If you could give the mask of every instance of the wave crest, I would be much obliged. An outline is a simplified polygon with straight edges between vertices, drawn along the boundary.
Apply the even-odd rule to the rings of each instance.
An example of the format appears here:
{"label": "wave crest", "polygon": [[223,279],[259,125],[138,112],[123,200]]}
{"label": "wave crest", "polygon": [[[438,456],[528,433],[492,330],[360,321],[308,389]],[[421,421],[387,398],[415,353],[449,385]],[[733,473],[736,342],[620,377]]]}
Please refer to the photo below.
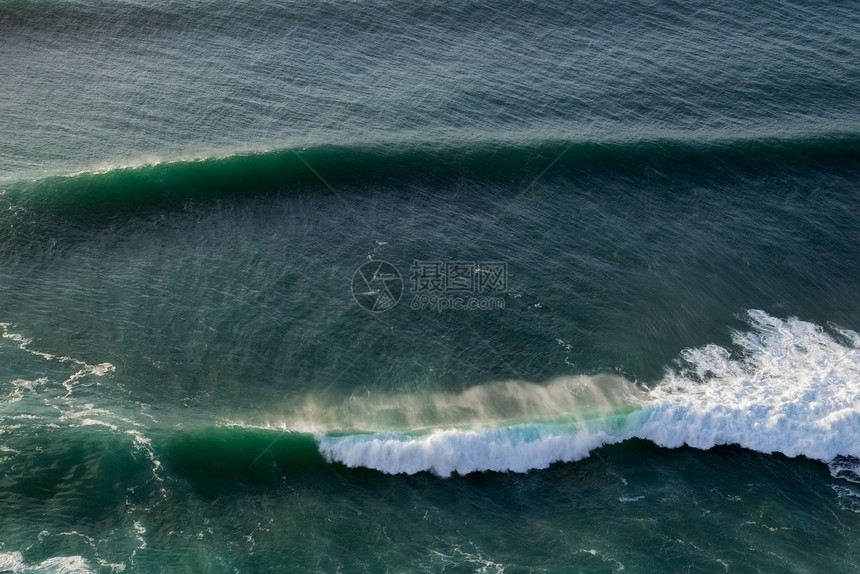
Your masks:
{"label": "wave crest", "polygon": [[70,175],[54,175],[30,181],[5,181],[3,198],[12,206],[67,215],[110,209],[133,211],[149,207],[180,207],[192,199],[202,200],[244,194],[365,184],[369,182],[402,184],[417,181],[436,185],[470,178],[507,185],[534,177],[530,165],[552,165],[552,176],[577,177],[606,173],[639,177],[649,174],[737,177],[739,173],[785,172],[786,166],[848,169],[860,163],[860,133],[834,132],[809,134],[728,136],[708,139],[696,134],[617,140],[545,139],[515,137],[468,141],[387,141],[333,145],[326,144],[262,151],[234,152],[191,159],[169,159],[94,169]]}

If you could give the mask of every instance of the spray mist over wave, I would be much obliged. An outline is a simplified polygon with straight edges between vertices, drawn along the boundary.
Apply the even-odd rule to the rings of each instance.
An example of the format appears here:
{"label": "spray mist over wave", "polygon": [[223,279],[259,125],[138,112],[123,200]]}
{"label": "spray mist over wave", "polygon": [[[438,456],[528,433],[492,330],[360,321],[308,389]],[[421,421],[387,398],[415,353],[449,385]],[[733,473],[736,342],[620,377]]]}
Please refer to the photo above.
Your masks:
{"label": "spray mist over wave", "polygon": [[621,410],[632,410],[643,404],[644,392],[621,376],[607,375],[560,377],[546,384],[513,380],[493,382],[477,385],[456,393],[402,393],[355,395],[345,402],[333,403],[321,397],[308,397],[297,405],[292,403],[284,405],[266,420],[264,426],[314,433],[342,433],[401,432],[420,434],[443,428],[542,423],[578,422],[611,415]]}
{"label": "spray mist over wave", "polygon": [[379,432],[341,436],[321,435],[319,441],[320,450],[329,461],[337,461],[350,466],[365,466],[389,473],[412,473],[428,470],[440,476],[487,470],[523,472],[546,467],[554,461],[580,459],[597,447],[629,438],[642,412],[643,392],[622,377],[602,375],[559,378],[546,385],[515,381],[478,385],[455,395],[433,394],[425,400],[404,397],[387,404],[385,410],[399,404],[405,406],[406,418],[423,423],[421,428],[412,427],[406,432]]}

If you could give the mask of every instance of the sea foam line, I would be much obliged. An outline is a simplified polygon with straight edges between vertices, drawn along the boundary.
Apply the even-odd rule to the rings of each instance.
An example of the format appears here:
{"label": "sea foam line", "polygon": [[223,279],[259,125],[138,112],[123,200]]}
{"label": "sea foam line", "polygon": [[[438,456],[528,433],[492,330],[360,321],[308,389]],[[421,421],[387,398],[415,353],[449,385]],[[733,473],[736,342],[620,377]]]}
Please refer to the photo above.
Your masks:
{"label": "sea foam line", "polygon": [[15,343],[20,350],[48,361],[53,361],[75,365],[79,369],[61,383],[67,392],[67,397],[72,394],[75,382],[89,375],[101,377],[116,371],[115,366],[107,362],[95,365],[91,365],[83,361],[67,356],[58,356],[47,352],[31,349],[32,340],[20,334],[10,331],[10,323],[0,323],[0,329],[2,329],[2,337]]}

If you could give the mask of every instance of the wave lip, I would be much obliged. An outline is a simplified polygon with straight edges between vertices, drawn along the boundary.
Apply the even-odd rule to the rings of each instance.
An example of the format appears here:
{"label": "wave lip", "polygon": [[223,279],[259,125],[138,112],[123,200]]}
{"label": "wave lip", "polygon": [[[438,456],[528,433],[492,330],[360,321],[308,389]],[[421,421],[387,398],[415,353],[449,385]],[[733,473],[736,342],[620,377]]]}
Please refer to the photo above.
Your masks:
{"label": "wave lip", "polygon": [[344,437],[320,437],[319,449],[328,461],[342,463],[350,467],[364,466],[390,474],[414,474],[426,470],[444,478],[456,473],[462,475],[480,471],[521,472],[546,468],[556,461],[575,461],[586,457],[594,448],[631,438],[634,416],[624,416],[617,419],[601,419],[601,424],[592,424],[590,428],[580,429],[564,424],[526,424],[504,427],[493,427],[473,429],[448,429],[435,431],[426,436],[412,436],[400,434],[351,435]]}

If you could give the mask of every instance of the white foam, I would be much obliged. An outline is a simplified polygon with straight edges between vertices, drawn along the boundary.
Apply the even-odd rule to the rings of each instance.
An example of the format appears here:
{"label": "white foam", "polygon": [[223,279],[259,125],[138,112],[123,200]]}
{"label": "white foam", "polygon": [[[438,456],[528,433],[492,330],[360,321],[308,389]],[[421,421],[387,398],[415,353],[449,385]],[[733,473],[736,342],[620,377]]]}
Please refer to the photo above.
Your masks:
{"label": "white foam", "polygon": [[7,403],[17,402],[21,401],[26,394],[35,392],[38,387],[45,385],[48,381],[48,379],[43,377],[35,380],[15,379],[10,382],[12,389],[8,397]]}
{"label": "white foam", "polygon": [[81,426],[103,426],[110,429],[114,431],[118,431],[118,426],[100,420],[87,418],[83,418],[81,421]]}
{"label": "white foam", "polygon": [[[450,555],[437,551],[433,551],[441,560],[447,564],[456,565],[468,565],[468,568],[479,574],[487,574],[491,573],[502,574],[506,571],[504,564],[495,561],[485,556],[481,551],[475,548],[471,551],[465,550],[458,545],[452,548]],[[443,566],[442,570],[446,569]]]}
{"label": "white foam", "polygon": [[791,457],[802,455],[828,462],[839,455],[860,456],[860,350],[839,343],[819,326],[793,318],[780,320],[760,311],[750,311],[747,316],[754,330],[733,333],[734,352],[715,345],[683,351],[681,368],[668,373],[662,382],[652,390],[649,417],[637,434],[665,447],[691,446],[706,449],[716,445],[735,444],[764,453],[780,452]]}
{"label": "white foam", "polygon": [[860,484],[860,459],[855,457],[839,456],[828,462],[828,466],[832,475],[836,478],[840,478],[855,483]]}
{"label": "white foam", "polygon": [[26,564],[20,552],[0,552],[0,572],[16,574],[88,574],[93,572],[84,558],[80,556],[65,556],[49,558],[35,565]]}
{"label": "white foam", "polygon": [[11,572],[15,573],[23,571],[24,563],[22,554],[19,552],[0,552],[0,572]]}
{"label": "white foam", "polygon": [[426,436],[392,435],[350,435],[343,437],[319,437],[320,450],[328,461],[337,461],[352,467],[361,466],[372,468],[391,474],[429,471],[443,477],[480,471],[502,471],[525,472],[532,469],[542,469],[557,461],[571,461],[584,458],[596,447],[621,441],[632,436],[631,425],[623,423],[614,429],[608,427],[617,425],[607,424],[605,428],[576,428],[572,425],[548,425],[534,424],[472,429],[451,429],[435,431]]}

